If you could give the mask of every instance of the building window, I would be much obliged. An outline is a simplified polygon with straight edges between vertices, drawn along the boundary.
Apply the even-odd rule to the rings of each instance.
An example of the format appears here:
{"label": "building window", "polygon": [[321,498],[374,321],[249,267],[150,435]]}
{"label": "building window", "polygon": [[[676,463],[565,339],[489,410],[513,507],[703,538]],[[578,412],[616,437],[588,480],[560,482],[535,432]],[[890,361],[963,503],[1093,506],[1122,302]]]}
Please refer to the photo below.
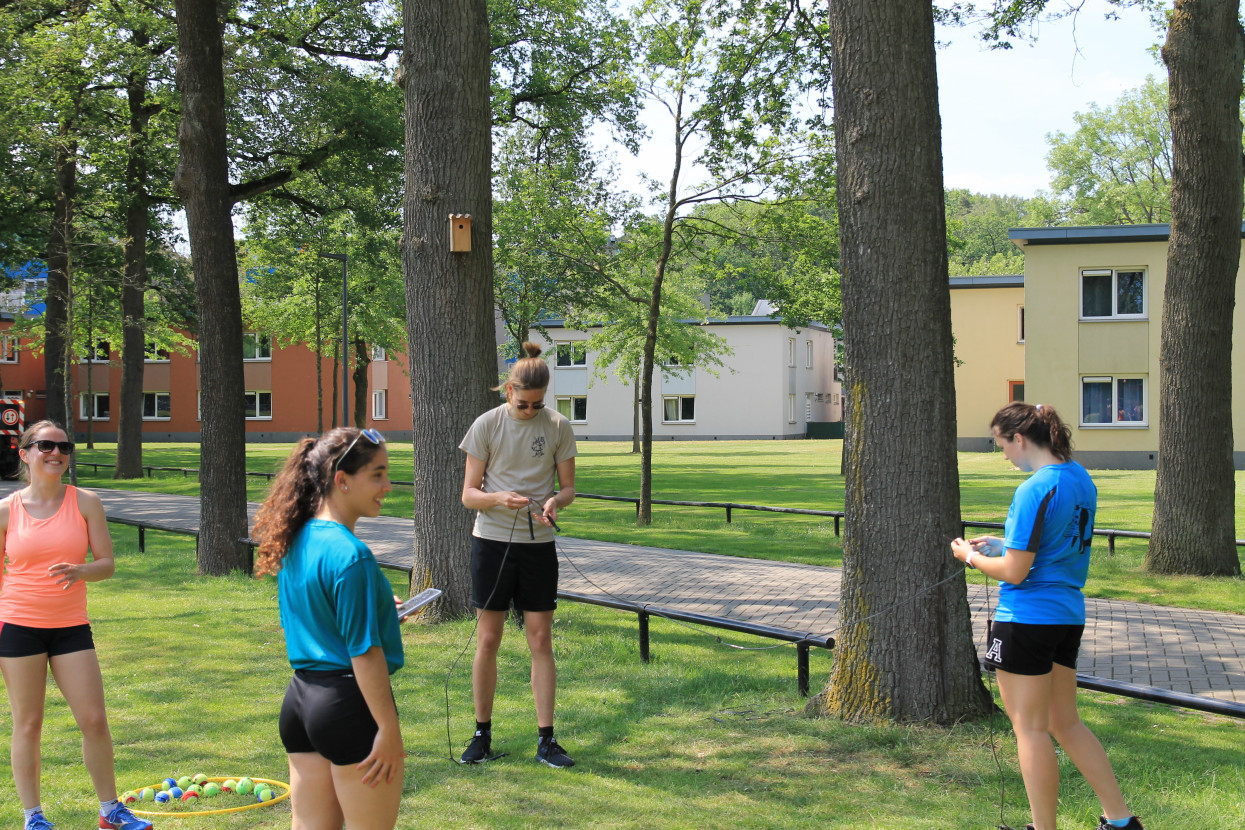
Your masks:
{"label": "building window", "polygon": [[80,420],[108,420],[110,416],[110,395],[106,393],[81,394],[80,398]]}
{"label": "building window", "polygon": [[244,395],[245,416],[246,420],[270,420],[272,416],[272,393],[267,391],[246,391]]}
{"label": "building window", "polygon": [[1081,319],[1145,319],[1146,313],[1145,272],[1140,270],[1086,269],[1081,271]]}
{"label": "building window", "polygon": [[1120,377],[1082,377],[1082,426],[1148,426],[1148,417],[1146,409],[1146,377]]}
{"label": "building window", "polygon": [[813,369],[813,344],[811,340],[805,341],[805,347],[806,369]]}
{"label": "building window", "polygon": [[387,390],[374,390],[372,394],[372,418],[375,420],[387,420]]}
{"label": "building window", "polygon": [[270,361],[272,357],[271,342],[270,337],[266,334],[252,333],[248,332],[243,334],[243,359],[247,361]]}
{"label": "building window", "polygon": [[171,395],[167,392],[144,392],[143,397],[143,420],[167,420],[171,418]]}
{"label": "building window", "polygon": [[1025,383],[1022,381],[1008,381],[1009,391],[1009,402],[1024,402]]}
{"label": "building window", "polygon": [[169,362],[170,358],[169,352],[166,349],[160,348],[154,343],[148,343],[145,344],[144,357],[146,363],[160,363]]}
{"label": "building window", "polygon": [[587,396],[569,396],[556,398],[557,411],[571,422],[576,423],[582,423],[587,421]]}
{"label": "building window", "polygon": [[664,409],[663,416],[663,423],[686,423],[695,421],[695,396],[669,396],[663,398]]}
{"label": "building window", "polygon": [[1018,337],[1017,342],[1022,345],[1025,341],[1025,307],[1021,305],[1017,307],[1018,313]]}
{"label": "building window", "polygon": [[796,343],[795,338],[788,338],[788,366],[793,368],[796,364]]}
{"label": "building window", "polygon": [[569,342],[556,344],[556,367],[563,368],[586,367],[586,348],[582,342]]}
{"label": "building window", "polygon": [[0,362],[5,363],[17,363],[19,351],[19,339],[15,336],[6,336],[0,337]]}
{"label": "building window", "polygon": [[788,394],[788,405],[787,409],[788,421],[790,423],[796,423],[796,394]]}
{"label": "building window", "polygon": [[106,363],[109,361],[110,349],[110,345],[108,341],[100,340],[87,346],[85,355],[80,362],[99,363]]}
{"label": "building window", "polygon": [[373,362],[380,361],[387,361],[387,354],[385,348],[381,346],[373,345],[371,349],[371,359]]}

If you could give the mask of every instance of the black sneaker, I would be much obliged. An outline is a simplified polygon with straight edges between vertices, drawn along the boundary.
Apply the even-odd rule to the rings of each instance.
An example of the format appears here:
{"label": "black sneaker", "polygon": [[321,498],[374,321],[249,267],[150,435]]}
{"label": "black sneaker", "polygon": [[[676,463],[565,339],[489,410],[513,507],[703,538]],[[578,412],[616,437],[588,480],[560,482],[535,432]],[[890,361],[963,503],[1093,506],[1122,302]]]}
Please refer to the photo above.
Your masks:
{"label": "black sneaker", "polygon": [[477,731],[462,755],[459,763],[464,764],[480,764],[493,759],[491,748],[491,733]]}
{"label": "black sneaker", "polygon": [[1107,830],[1144,830],[1143,825],[1136,816],[1130,817],[1129,823],[1122,828],[1118,828],[1114,825],[1110,824],[1105,816],[1100,816],[1100,822],[1098,826],[1098,830],[1103,830],[1104,827]]}
{"label": "black sneaker", "polygon": [[574,766],[574,762],[560,745],[554,737],[538,739],[538,745],[536,755],[537,760],[553,768],[568,768]]}

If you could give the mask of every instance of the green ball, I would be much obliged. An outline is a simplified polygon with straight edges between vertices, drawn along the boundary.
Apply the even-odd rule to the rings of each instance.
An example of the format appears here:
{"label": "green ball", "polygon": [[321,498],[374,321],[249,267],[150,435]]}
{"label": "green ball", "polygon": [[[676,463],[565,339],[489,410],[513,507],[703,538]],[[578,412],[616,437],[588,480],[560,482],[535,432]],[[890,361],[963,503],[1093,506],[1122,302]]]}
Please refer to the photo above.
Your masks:
{"label": "green ball", "polygon": [[194,781],[188,776],[183,776],[177,780],[178,786],[184,791],[188,789]]}
{"label": "green ball", "polygon": [[202,786],[198,784],[192,784],[187,790],[188,792],[192,792],[198,795],[202,795]]}
{"label": "green ball", "polygon": [[221,793],[221,787],[217,784],[213,782],[208,782],[203,787],[203,795],[210,797],[215,796]]}
{"label": "green ball", "polygon": [[254,782],[248,777],[244,777],[237,782],[237,792],[241,794],[248,794],[252,792],[254,788]]}
{"label": "green ball", "polygon": [[208,778],[205,774],[201,773],[193,775],[193,783],[201,785],[207,782]]}
{"label": "green ball", "polygon": [[138,792],[130,791],[126,791],[120,796],[119,800],[123,803],[127,804],[136,802],[139,798]]}
{"label": "green ball", "polygon": [[235,792],[239,783],[233,779],[227,779],[221,786],[222,791],[229,793]]}
{"label": "green ball", "polygon": [[262,802],[266,802],[271,800],[275,797],[273,792],[269,787],[264,787],[258,791],[257,796],[258,801]]}
{"label": "green ball", "polygon": [[155,791],[153,788],[148,787],[143,789],[140,793],[141,800],[149,802],[154,801]]}

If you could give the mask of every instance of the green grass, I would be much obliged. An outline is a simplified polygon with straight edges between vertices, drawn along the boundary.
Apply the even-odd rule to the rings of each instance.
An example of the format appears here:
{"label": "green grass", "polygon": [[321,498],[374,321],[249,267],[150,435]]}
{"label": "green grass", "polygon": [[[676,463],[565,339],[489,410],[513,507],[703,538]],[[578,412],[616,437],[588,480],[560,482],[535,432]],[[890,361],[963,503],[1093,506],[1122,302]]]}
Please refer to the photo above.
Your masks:
{"label": "green grass", "polygon": [[[511,628],[502,649],[494,744],[509,756],[484,768],[464,768],[447,761],[445,680],[448,676],[453,751],[460,752],[472,727],[469,684],[470,651],[455,665],[473,630],[467,622],[405,626],[406,667],[393,677],[408,757],[400,828],[831,828],[835,830],[986,828],[999,822],[999,782],[986,723],[940,728],[852,725],[803,717],[792,649],[741,652],[720,647],[709,637],[654,619],[652,663],[638,662],[634,616],[570,603],[556,614],[554,633],[559,665],[558,734],[578,762],[573,770],[555,771],[533,762],[534,722],[522,635]],[[142,555],[126,533],[117,533],[117,577],[91,587],[91,614],[102,661],[121,789],[179,774],[246,775],[289,780],[275,721],[288,676],[273,580],[196,577],[191,540],[153,532]],[[1245,723],[1092,693],[1081,694],[1084,716],[1107,747],[1131,805],[1150,827],[1245,830]],[[79,737],[60,695],[52,690],[44,729],[43,802],[59,827],[93,827],[94,798],[81,762]],[[234,815],[161,821],[159,828],[289,828],[288,805],[283,804]],[[1005,820],[1018,828],[1028,819],[1011,734],[1000,716],[994,736],[1006,786]],[[1062,828],[1091,827],[1099,810],[1084,782],[1066,763],[1059,818]],[[21,810],[6,771],[0,772],[0,819],[16,826]],[[829,673],[830,655],[814,650],[811,674],[822,679]],[[9,720],[2,718],[0,740],[8,740]]]}
{"label": "green grass", "polygon": [[[839,473],[842,441],[658,442],[654,448],[654,497],[659,499],[711,501],[823,509],[843,508],[843,480]],[[637,528],[631,504],[581,499],[563,513],[560,523],[567,534],[583,538],[822,565],[841,565],[842,548],[831,519],[734,510],[732,523],[726,523],[724,509],[655,506],[652,526]],[[1113,556],[1107,554],[1106,539],[1097,539],[1086,595],[1239,613],[1245,608],[1245,579],[1157,576],[1144,572],[1145,540],[1119,540]],[[1003,521],[1014,489],[1026,476],[1008,465],[1000,453],[960,453],[962,515],[966,520]],[[1099,490],[1098,528],[1149,530],[1153,506],[1154,471],[1093,471]],[[581,493],[633,496],[639,493],[639,459],[626,443],[580,442],[576,486]],[[198,481],[172,473],[157,473],[155,478],[118,483],[106,469],[96,476],[86,469],[80,481],[86,486],[147,489],[198,496]],[[197,444],[158,444],[145,447],[144,463],[160,466],[197,467],[200,459]],[[290,448],[284,444],[248,446],[248,470],[278,470]],[[386,503],[385,515],[408,517],[414,513],[410,487],[397,486]],[[410,481],[412,452],[410,444],[392,444],[392,478]],[[1237,538],[1245,538],[1245,473],[1237,473]],[[81,459],[112,462],[115,446],[101,444],[97,450],[83,450]],[[267,484],[262,478],[248,480],[248,498],[262,501]]]}

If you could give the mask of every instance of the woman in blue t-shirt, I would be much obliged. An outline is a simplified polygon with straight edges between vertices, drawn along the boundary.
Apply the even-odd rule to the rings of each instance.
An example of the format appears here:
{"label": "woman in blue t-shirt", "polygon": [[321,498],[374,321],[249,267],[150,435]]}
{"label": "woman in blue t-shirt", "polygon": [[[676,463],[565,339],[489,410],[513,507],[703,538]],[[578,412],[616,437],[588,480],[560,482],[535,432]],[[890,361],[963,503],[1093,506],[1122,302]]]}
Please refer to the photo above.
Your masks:
{"label": "woman in blue t-shirt", "polygon": [[1083,587],[1087,576],[1096,506],[1096,489],[1086,470],[1071,458],[1070,430],[1051,407],[1014,402],[1000,409],[991,423],[992,435],[1008,461],[1032,475],[1018,487],[1006,519],[1004,540],[991,536],[952,541],[953,556],[1001,583],[998,604],[990,629],[985,664],[994,668],[1004,706],[1016,734],[1019,760],[1033,818],[1028,830],[1056,830],[1059,769],[1052,736],[1080,770],[1097,795],[1106,815],[1100,818],[1100,828],[1142,829],[1142,823],[1129,812],[1103,746],[1079,718],[1076,700],[1076,659],[1085,623]]}
{"label": "woman in blue t-shirt", "polygon": [[256,517],[254,536],[260,542],[256,574],[278,573],[280,615],[293,675],[280,712],[279,731],[289,759],[294,830],[389,830],[395,826],[402,791],[405,753],[389,676],[403,665],[403,651],[393,594],[372,553],[352,532],[359,517],[376,517],[390,488],[387,452],[380,432],[339,427],[317,439],[305,438],[288,459]]}

